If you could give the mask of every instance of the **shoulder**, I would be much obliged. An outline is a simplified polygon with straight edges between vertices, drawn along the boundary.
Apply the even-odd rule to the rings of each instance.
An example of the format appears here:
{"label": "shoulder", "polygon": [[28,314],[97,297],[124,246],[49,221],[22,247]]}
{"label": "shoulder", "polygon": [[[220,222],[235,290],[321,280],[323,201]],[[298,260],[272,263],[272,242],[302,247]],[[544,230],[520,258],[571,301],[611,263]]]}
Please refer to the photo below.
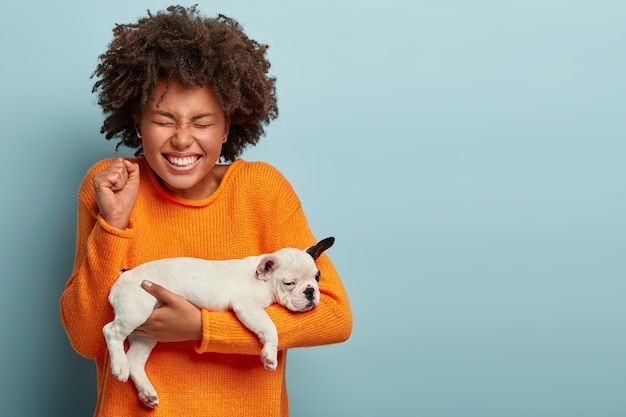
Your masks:
{"label": "shoulder", "polygon": [[285,178],[280,171],[272,165],[266,162],[260,161],[248,161],[241,159],[239,159],[231,165],[231,169],[236,172],[240,175],[259,175],[265,178]]}
{"label": "shoulder", "polygon": [[254,199],[259,202],[264,201],[269,204],[275,205],[276,204],[285,208],[299,206],[299,199],[292,186],[285,176],[274,166],[266,162],[257,161],[251,162],[239,159],[231,165],[223,180],[227,188],[231,188],[239,190],[244,190],[248,198]]}
{"label": "shoulder", "polygon": [[291,190],[291,185],[285,176],[275,167],[267,162],[257,161],[250,162],[240,159],[231,165],[224,178],[224,181],[233,181],[246,183],[252,186],[267,188],[273,188],[281,190],[286,188]]}

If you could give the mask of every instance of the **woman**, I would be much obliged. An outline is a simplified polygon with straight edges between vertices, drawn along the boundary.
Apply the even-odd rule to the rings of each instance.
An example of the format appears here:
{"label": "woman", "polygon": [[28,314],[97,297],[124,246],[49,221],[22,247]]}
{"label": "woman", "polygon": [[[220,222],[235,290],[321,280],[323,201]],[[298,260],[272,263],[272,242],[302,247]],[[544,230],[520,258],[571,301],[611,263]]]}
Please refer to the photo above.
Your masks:
{"label": "woman", "polygon": [[97,366],[98,399],[94,416],[288,416],[288,405],[285,377],[286,351],[290,348],[336,343],[347,340],[351,333],[352,317],[346,292],[332,263],[326,255],[319,257],[321,303],[308,313],[292,313],[277,304],[267,310],[276,325],[279,338],[279,366],[276,372],[266,371],[259,360],[260,342],[232,313],[202,311],[184,299],[155,284],[143,287],[163,303],[137,331],[158,341],[145,368],[160,397],[160,404],[151,410],[140,402],[133,384],[119,382],[111,375],[102,327],[114,317],[107,295],[122,268],[129,269],[148,261],[167,257],[190,256],[208,259],[229,259],[272,252],[282,247],[307,248],[316,242],[295,192],[285,178],[269,164],[238,159],[245,146],[255,145],[264,132],[264,126],[277,117],[275,79],[267,75],[270,65],[265,56],[267,47],[247,37],[238,23],[228,17],[204,18],[195,7],[172,6],[165,11],[151,14],[131,24],[117,25],[108,51],[100,56],[94,88],[106,116],[102,129],[108,139],[119,137],[119,145],[137,149],[136,158],[103,160],[87,171],[78,193],[77,243],[74,267],[60,302],[61,320],[76,352],[95,361]]}

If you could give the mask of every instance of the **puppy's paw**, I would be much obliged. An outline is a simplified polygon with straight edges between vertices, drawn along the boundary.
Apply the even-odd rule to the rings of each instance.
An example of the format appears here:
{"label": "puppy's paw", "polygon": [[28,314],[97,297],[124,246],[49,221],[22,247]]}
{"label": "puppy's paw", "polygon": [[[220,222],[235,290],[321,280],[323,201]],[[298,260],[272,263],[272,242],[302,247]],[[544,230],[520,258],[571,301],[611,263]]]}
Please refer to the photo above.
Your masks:
{"label": "puppy's paw", "polygon": [[126,363],[125,367],[124,365],[118,365],[114,366],[112,363],[111,367],[111,371],[115,378],[122,382],[127,382],[130,372],[129,367]]}
{"label": "puppy's paw", "polygon": [[148,408],[153,408],[159,405],[159,399],[156,393],[154,392],[150,392],[144,391],[139,393],[139,398],[145,406],[150,407]]}
{"label": "puppy's paw", "polygon": [[275,371],[277,368],[278,362],[277,357],[277,353],[273,353],[273,354],[263,349],[261,353],[261,360],[266,370],[271,371]]}
{"label": "puppy's paw", "polygon": [[277,361],[264,360],[266,361],[263,362],[266,370],[271,371],[276,371],[277,367]]}

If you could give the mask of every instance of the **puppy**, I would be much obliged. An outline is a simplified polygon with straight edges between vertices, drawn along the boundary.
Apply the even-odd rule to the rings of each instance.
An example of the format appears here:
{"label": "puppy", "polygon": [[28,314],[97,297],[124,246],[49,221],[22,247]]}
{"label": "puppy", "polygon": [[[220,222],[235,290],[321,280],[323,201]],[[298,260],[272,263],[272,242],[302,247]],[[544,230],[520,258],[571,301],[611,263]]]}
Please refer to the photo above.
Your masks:
{"label": "puppy", "polygon": [[[156,391],[147,377],[144,367],[151,351],[157,343],[154,339],[133,334],[134,330],[146,321],[159,301],[140,287],[143,280],[150,280],[184,297],[198,307],[215,311],[233,311],[241,322],[258,336],[262,344],[261,360],[266,370],[276,370],[278,337],[276,327],[264,309],[275,302],[295,312],[306,312],[318,305],[320,296],[318,286],[320,273],[315,264],[315,260],[334,243],[334,238],[329,236],[308,249],[283,248],[273,253],[239,259],[217,261],[186,257],[162,259],[145,263],[130,270],[124,270],[112,287],[108,298],[115,314],[114,320],[103,327],[103,332],[109,352],[111,371],[118,380],[126,382],[130,375],[138,390],[140,399],[147,407],[156,407],[159,401]],[[124,342],[127,337],[129,341],[128,353],[124,351]]]}

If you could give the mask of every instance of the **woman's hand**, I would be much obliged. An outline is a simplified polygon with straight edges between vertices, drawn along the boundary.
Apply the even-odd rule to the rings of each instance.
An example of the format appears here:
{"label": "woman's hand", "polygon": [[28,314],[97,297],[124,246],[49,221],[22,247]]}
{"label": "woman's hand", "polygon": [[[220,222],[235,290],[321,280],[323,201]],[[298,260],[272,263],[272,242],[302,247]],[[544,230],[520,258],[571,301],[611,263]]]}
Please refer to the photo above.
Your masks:
{"label": "woman's hand", "polygon": [[131,212],[137,198],[139,187],[139,165],[121,158],[118,158],[104,170],[96,174],[93,178],[93,184],[97,203],[102,217],[111,226],[120,229],[126,229],[128,226]]}
{"label": "woman's hand", "polygon": [[171,292],[159,285],[145,280],[142,285],[145,290],[160,300],[163,304],[154,310],[146,322],[133,331],[140,335],[151,337],[159,342],[176,342],[202,339],[202,325],[201,310],[181,296]]}

